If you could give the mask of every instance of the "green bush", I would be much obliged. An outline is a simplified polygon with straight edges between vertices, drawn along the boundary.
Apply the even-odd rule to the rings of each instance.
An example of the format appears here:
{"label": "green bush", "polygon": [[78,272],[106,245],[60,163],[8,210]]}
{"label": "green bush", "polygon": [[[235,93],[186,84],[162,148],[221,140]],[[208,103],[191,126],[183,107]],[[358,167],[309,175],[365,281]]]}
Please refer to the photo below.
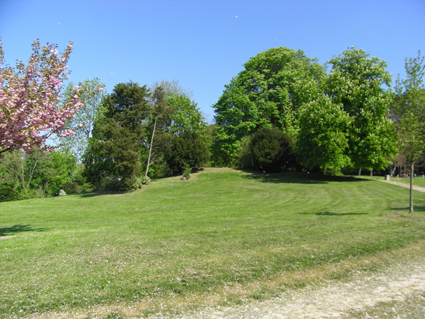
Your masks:
{"label": "green bush", "polygon": [[89,193],[94,191],[94,186],[90,183],[84,183],[81,187],[81,191],[84,193]]}
{"label": "green bush", "polygon": [[6,186],[0,186],[0,202],[12,201],[17,200],[19,199],[19,195],[12,187]]}
{"label": "green bush", "polygon": [[192,168],[188,165],[187,164],[183,166],[183,179],[187,180],[190,179],[191,176]]}
{"label": "green bush", "polygon": [[149,177],[145,176],[144,176],[140,178],[140,180],[143,186],[144,185],[148,185],[151,181],[151,179]]}
{"label": "green bush", "polygon": [[292,137],[280,130],[274,129],[262,128],[253,135],[250,144],[250,148],[252,156],[253,166],[254,169],[267,171],[276,172],[291,168],[296,166],[296,159],[294,149],[294,141]]}
{"label": "green bush", "polygon": [[76,182],[66,182],[63,186],[63,190],[64,190],[66,194],[70,194],[81,193],[82,189],[80,185]]}
{"label": "green bush", "polygon": [[165,156],[165,159],[172,174],[182,174],[186,165],[192,168],[195,167],[200,167],[208,161],[209,154],[206,142],[202,136],[195,132],[186,132],[180,136],[174,137],[171,143],[169,151]]}

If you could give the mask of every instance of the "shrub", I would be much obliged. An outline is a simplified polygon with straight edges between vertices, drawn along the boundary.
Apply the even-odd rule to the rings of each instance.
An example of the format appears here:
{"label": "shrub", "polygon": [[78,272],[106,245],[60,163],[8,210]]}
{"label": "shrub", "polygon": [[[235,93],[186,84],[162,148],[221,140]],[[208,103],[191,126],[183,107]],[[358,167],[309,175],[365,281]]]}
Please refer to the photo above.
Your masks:
{"label": "shrub", "polygon": [[169,151],[165,156],[165,159],[170,170],[174,174],[179,174],[183,173],[184,169],[187,165],[192,168],[201,166],[208,161],[209,154],[206,142],[200,134],[195,132],[187,132],[179,136],[174,137],[171,143]]}
{"label": "shrub", "polygon": [[12,201],[20,199],[18,194],[12,187],[6,186],[0,186],[0,202]]}
{"label": "shrub", "polygon": [[185,164],[183,167],[183,175],[182,179],[186,180],[190,179],[191,175],[192,169],[189,165]]}
{"label": "shrub", "polygon": [[89,193],[94,191],[94,186],[90,183],[84,183],[81,187],[81,191],[85,193]]}
{"label": "shrub", "polygon": [[148,185],[151,181],[151,179],[149,177],[145,176],[144,176],[140,178],[141,183],[144,185]]}
{"label": "shrub", "polygon": [[66,182],[63,186],[63,190],[64,190],[66,194],[71,194],[80,193],[82,190],[81,186],[76,182]]}
{"label": "shrub", "polygon": [[253,168],[257,170],[274,171],[279,171],[294,167],[296,166],[294,147],[294,142],[292,137],[280,130],[263,128],[258,131],[253,135],[250,143],[250,147],[253,163]]}

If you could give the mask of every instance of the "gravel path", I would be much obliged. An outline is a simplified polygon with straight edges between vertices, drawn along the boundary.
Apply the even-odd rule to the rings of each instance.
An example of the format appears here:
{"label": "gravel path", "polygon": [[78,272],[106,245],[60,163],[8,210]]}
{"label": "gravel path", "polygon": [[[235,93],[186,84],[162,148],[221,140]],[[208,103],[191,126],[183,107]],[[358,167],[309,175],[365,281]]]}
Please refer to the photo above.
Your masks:
{"label": "gravel path", "polygon": [[[189,319],[213,319],[232,318],[257,319],[262,318],[274,319],[289,318],[293,319],[302,318],[340,318],[353,310],[358,310],[375,306],[378,302],[397,301],[402,301],[413,294],[418,295],[425,292],[425,258],[408,263],[401,263],[376,274],[367,275],[363,273],[348,282],[340,282],[332,281],[326,286],[319,288],[309,288],[285,293],[278,297],[265,301],[252,302],[240,306],[209,309],[211,308],[172,318]],[[425,307],[420,313],[425,317]],[[158,318],[170,318],[167,316],[159,316]]]}
{"label": "gravel path", "polygon": [[[406,188],[410,188],[410,184],[408,183],[397,182],[395,181],[389,180],[391,181],[383,180],[379,179],[378,181],[379,181],[395,185]],[[425,192],[425,188],[423,187],[413,185],[413,189],[420,192]]]}

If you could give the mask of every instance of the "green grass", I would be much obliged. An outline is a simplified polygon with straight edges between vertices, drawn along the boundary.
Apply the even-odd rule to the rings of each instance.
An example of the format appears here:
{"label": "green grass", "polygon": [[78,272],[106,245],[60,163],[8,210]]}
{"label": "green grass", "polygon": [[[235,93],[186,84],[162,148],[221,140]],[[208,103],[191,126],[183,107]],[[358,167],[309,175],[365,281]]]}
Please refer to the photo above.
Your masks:
{"label": "green grass", "polygon": [[[425,178],[422,178],[422,175],[418,175],[417,177],[413,179],[413,185],[416,186],[425,187]],[[390,180],[390,181],[408,184],[410,183],[410,178],[404,178],[398,177],[400,178],[395,177],[391,177]],[[380,180],[384,180],[384,176],[361,176],[361,178],[366,179]]]}
{"label": "green grass", "polygon": [[[239,303],[241,296],[257,299],[285,288],[277,285],[295,286],[306,284],[309,272],[333,278],[344,277],[347,271],[336,266],[366,257],[395,252],[425,240],[425,197],[421,192],[415,195],[415,215],[407,214],[407,197],[398,187],[371,180],[345,177],[333,177],[299,173],[261,174],[224,169],[207,169],[187,181],[171,178],[159,180],[139,191],[127,194],[102,194],[78,195],[0,203],[0,301],[0,312],[4,317],[25,316],[32,313],[85,311],[91,307],[131,304],[145,300],[169,303],[165,306],[172,310],[178,300],[191,307],[199,306],[207,294],[219,293],[232,286],[233,296],[216,302]],[[235,286],[246,288],[247,294],[237,293]],[[155,310],[146,308],[139,311],[142,316]],[[293,280],[300,273],[305,279]]]}

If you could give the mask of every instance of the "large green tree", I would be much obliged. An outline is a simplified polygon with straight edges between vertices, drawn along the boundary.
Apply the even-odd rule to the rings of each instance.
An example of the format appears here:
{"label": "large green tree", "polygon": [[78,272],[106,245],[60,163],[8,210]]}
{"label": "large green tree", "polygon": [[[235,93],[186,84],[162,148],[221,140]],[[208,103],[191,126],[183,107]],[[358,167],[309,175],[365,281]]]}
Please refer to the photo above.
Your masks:
{"label": "large green tree", "polygon": [[[140,160],[141,150],[144,146],[146,139],[144,126],[150,115],[150,107],[148,103],[148,99],[149,93],[146,86],[141,87],[136,83],[131,82],[117,84],[114,88],[112,93],[104,97],[102,104],[105,109],[104,116],[95,123],[89,149],[86,153],[84,163],[87,169],[86,176],[91,178],[92,182],[99,183],[101,177],[108,178],[116,183],[118,189],[131,189],[135,187],[137,178],[140,176],[141,166]],[[89,172],[94,176],[89,176]]]}
{"label": "large green tree", "polygon": [[252,58],[244,65],[244,69],[226,86],[222,95],[214,106],[217,126],[215,132],[215,153],[216,161],[226,165],[234,164],[240,151],[242,137],[255,133],[259,129],[265,127],[281,129],[295,138],[299,131],[299,121],[300,109],[303,104],[316,100],[321,93],[320,83],[325,75],[323,67],[303,54],[302,50],[297,51],[284,47],[277,47],[263,52]]}
{"label": "large green tree", "polygon": [[419,52],[417,57],[406,59],[405,64],[406,78],[403,80],[398,78],[396,82],[394,98],[394,103],[392,106],[392,112],[402,144],[401,151],[406,158],[410,167],[410,188],[409,211],[414,213],[413,198],[413,178],[415,166],[425,148],[425,87],[423,83],[423,78],[425,74],[425,65],[423,65],[424,57],[421,57]]}
{"label": "large green tree", "polygon": [[307,104],[304,109],[300,118],[300,132],[298,137],[297,148],[298,160],[306,168],[310,170],[316,168],[320,168],[324,173],[336,174],[340,172],[342,168],[351,166],[351,158],[347,153],[349,146],[348,142],[349,138],[349,133],[350,117],[343,109],[341,105],[334,104],[327,97],[323,96],[318,100]]}
{"label": "large green tree", "polygon": [[[347,165],[348,157],[353,168],[384,169],[392,163],[387,159],[396,153],[396,138],[394,126],[388,117],[388,111],[391,101],[391,95],[388,89],[391,83],[391,75],[386,69],[386,62],[371,56],[361,49],[350,48],[328,62],[332,67],[326,83],[326,92],[332,103],[338,106],[333,108],[338,116],[338,126],[343,124],[341,133],[345,135],[347,145],[339,137],[338,142],[340,150],[334,150],[344,157],[339,163]],[[348,117],[348,121],[344,116],[339,110],[344,111]],[[327,144],[332,148],[336,144]],[[335,135],[338,131],[328,136]],[[348,125],[346,131],[344,125]]]}

